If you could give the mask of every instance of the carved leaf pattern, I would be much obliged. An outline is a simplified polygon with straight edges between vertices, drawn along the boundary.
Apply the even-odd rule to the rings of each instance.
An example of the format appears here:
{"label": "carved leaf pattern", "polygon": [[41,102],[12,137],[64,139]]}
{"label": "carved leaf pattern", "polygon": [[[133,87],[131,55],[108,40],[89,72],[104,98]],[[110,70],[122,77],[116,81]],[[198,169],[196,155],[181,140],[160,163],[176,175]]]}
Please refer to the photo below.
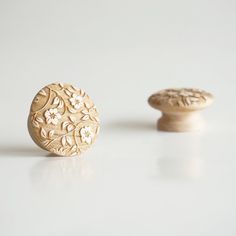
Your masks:
{"label": "carved leaf pattern", "polygon": [[64,88],[64,84],[63,83],[59,83],[59,86],[62,88]]}
{"label": "carved leaf pattern", "polygon": [[80,94],[83,98],[85,94],[85,93],[81,88],[80,93]]}
{"label": "carved leaf pattern", "polygon": [[68,108],[69,112],[74,114],[77,113],[77,110],[73,109],[75,108],[69,107]]}
{"label": "carved leaf pattern", "polygon": [[71,91],[70,93],[67,89],[63,91],[65,92],[65,94],[69,96],[70,98],[72,94],[71,95]]}
{"label": "carved leaf pattern", "polygon": [[67,131],[69,132],[73,130],[74,128],[74,126],[70,124],[67,126]]}
{"label": "carved leaf pattern", "polygon": [[71,151],[74,151],[72,152],[76,151],[77,147],[78,146],[74,145],[71,147]]}
{"label": "carved leaf pattern", "polygon": [[58,108],[63,108],[64,104],[65,103],[61,100],[60,99],[58,106]]}
{"label": "carved leaf pattern", "polygon": [[57,97],[55,97],[53,101],[53,105],[58,105],[60,101],[61,100]]}
{"label": "carved leaf pattern", "polygon": [[40,123],[43,123],[43,119],[40,117],[36,117],[36,119],[35,120]]}
{"label": "carved leaf pattern", "polygon": [[41,128],[40,135],[41,133],[41,137],[46,138],[47,138],[47,134],[44,128]]}
{"label": "carved leaf pattern", "polygon": [[34,127],[39,128],[40,127],[38,122],[34,120],[33,119],[32,123]]}
{"label": "carved leaf pattern", "polygon": [[72,85],[71,86],[71,87],[74,91],[75,93],[78,89],[79,91],[79,89]]}
{"label": "carved leaf pattern", "polygon": [[48,137],[51,138],[53,137],[55,131],[54,130],[50,130],[48,134]]}
{"label": "carved leaf pattern", "polygon": [[67,143],[71,146],[72,144],[72,140],[70,136],[67,136],[66,139],[67,139]]}
{"label": "carved leaf pattern", "polygon": [[64,129],[69,125],[69,121],[64,121],[62,124],[62,129]]}
{"label": "carved leaf pattern", "polygon": [[82,119],[83,120],[85,121],[89,119],[89,114],[88,116],[87,114],[83,116]]}
{"label": "carved leaf pattern", "polygon": [[66,140],[67,142],[66,137],[67,136],[63,136],[61,139],[61,142],[64,147],[66,144]]}

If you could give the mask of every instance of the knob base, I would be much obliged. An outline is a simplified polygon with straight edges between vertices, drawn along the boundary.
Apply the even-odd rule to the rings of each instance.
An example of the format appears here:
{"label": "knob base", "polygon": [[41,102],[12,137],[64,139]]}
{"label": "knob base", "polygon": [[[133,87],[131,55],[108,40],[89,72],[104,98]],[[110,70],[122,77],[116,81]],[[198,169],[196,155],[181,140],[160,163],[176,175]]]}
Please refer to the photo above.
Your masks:
{"label": "knob base", "polygon": [[175,132],[189,132],[202,130],[204,127],[204,122],[202,118],[199,113],[200,112],[182,112],[180,113],[162,113],[162,117],[158,120],[157,125],[157,129],[162,131]]}

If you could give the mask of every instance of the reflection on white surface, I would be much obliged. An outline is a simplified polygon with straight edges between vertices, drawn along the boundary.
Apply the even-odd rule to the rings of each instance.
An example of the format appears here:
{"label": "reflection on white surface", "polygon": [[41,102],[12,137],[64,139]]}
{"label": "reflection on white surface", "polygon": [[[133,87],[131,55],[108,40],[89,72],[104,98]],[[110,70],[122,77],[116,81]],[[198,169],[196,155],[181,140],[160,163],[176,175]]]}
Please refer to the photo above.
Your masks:
{"label": "reflection on white surface", "polygon": [[[172,179],[196,179],[202,177],[204,173],[204,160],[200,157],[200,153],[199,136],[196,132],[191,134],[187,133],[185,134],[172,134],[172,136],[168,135],[164,135],[161,137],[162,149],[162,153],[160,157],[157,161],[157,168],[158,174],[161,178]],[[172,146],[170,147],[167,146],[171,143]]]}
{"label": "reflection on white surface", "polygon": [[169,157],[167,156],[162,158],[158,159],[158,172],[161,178],[165,177],[163,178],[174,179],[187,179],[196,178],[196,179],[202,176],[203,174],[204,161],[197,157],[191,158],[193,157],[187,158],[182,158],[184,157],[177,158]]}
{"label": "reflection on white surface", "polygon": [[73,185],[77,184],[80,180],[87,181],[91,181],[94,176],[93,170],[87,160],[81,157],[82,158],[72,157],[74,158],[62,157],[51,157],[39,162],[32,168],[31,175],[31,179],[33,184],[46,186],[53,187],[60,187]]}

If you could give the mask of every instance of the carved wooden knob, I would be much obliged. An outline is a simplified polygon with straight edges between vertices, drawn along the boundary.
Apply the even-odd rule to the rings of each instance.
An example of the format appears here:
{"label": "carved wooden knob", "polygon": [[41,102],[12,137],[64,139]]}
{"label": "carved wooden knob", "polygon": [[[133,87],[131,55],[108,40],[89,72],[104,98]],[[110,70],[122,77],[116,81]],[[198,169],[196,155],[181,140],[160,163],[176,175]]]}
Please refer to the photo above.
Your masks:
{"label": "carved wooden knob", "polygon": [[160,130],[165,131],[182,132],[193,131],[198,130],[203,128],[204,123],[200,115],[200,110],[201,110],[210,105],[213,101],[213,95],[205,91],[199,89],[187,88],[183,88],[179,89],[168,89],[160,91],[154,94],[149,97],[148,102],[152,107],[161,111],[163,116],[158,120],[157,127]]}
{"label": "carved wooden knob", "polygon": [[32,102],[28,119],[28,129],[31,136],[35,143],[42,148],[57,155],[66,156],[76,156],[90,147],[96,138],[99,132],[99,123],[98,112],[91,99],[84,91],[69,84],[53,83],[45,87],[38,92]]}

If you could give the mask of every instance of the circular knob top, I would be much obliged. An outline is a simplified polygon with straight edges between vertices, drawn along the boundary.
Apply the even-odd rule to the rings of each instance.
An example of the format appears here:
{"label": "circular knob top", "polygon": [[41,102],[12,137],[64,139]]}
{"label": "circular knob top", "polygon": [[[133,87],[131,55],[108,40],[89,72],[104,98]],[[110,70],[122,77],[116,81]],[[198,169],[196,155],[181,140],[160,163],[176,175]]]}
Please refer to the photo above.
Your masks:
{"label": "circular knob top", "polygon": [[153,108],[158,109],[164,112],[185,112],[199,110],[204,108],[210,105],[213,101],[213,95],[203,90],[191,88],[176,88],[174,89],[168,89],[162,90],[154,94],[149,97],[148,102]]}
{"label": "circular knob top", "polygon": [[38,92],[33,100],[30,110],[28,121],[28,129],[31,136],[37,145],[46,150],[59,155],[66,156],[74,156],[79,154],[91,146],[95,139],[99,131],[99,121],[97,109],[91,99],[83,90],[68,84],[54,83],[46,86]]}

